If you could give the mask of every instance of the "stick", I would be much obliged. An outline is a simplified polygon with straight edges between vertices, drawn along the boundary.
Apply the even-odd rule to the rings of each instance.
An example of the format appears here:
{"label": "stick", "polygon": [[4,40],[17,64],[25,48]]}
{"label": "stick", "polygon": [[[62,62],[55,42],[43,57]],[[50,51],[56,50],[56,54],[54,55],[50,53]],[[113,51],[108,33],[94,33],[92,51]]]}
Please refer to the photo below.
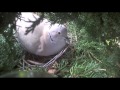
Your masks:
{"label": "stick", "polygon": [[67,50],[69,46],[68,46],[58,54],[52,59],[45,64],[44,63],[43,67],[47,67],[54,63],[59,57],[63,55],[66,50]]}

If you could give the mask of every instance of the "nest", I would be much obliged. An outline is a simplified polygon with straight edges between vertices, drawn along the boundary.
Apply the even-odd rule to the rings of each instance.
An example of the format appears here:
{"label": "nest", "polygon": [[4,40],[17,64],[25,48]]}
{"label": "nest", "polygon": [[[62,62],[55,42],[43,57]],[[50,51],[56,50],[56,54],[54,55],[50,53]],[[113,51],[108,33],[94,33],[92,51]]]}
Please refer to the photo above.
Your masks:
{"label": "nest", "polygon": [[[56,55],[48,56],[39,56],[32,54],[28,52],[25,52],[25,60],[30,60],[41,63],[47,63],[50,59],[54,57]],[[32,63],[31,62],[31,64],[32,64]]]}
{"label": "nest", "polygon": [[22,59],[19,66],[21,69],[26,70],[25,68],[27,68],[31,69],[33,67],[39,67],[49,69],[55,66],[55,64],[54,66],[55,62],[57,62],[66,56],[65,55],[64,53],[70,51],[70,45],[67,45],[62,51],[55,55],[47,56],[38,56],[25,51],[25,54]]}
{"label": "nest", "polygon": [[66,45],[64,49],[62,51],[55,55],[49,56],[38,56],[25,51],[25,54],[20,63],[22,69],[25,70],[26,66],[28,68],[34,67],[38,66],[36,67],[41,67],[49,69],[50,68],[54,67],[55,66],[55,62],[59,62],[60,60],[65,58],[67,53],[68,52],[72,52],[74,48],[73,46],[75,45],[73,43],[77,41],[77,40],[72,33],[69,33],[68,36],[70,37],[70,41],[68,45]]}

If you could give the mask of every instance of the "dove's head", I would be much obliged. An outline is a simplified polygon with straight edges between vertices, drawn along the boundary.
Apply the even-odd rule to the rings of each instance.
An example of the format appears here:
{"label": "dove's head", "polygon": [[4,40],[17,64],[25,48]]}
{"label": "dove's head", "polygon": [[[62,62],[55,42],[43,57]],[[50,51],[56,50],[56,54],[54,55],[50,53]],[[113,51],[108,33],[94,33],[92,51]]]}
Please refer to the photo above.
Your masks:
{"label": "dove's head", "polygon": [[49,35],[50,34],[52,39],[55,40],[61,39],[64,40],[68,38],[67,33],[67,27],[64,25],[59,24],[56,24],[52,25],[49,31]]}

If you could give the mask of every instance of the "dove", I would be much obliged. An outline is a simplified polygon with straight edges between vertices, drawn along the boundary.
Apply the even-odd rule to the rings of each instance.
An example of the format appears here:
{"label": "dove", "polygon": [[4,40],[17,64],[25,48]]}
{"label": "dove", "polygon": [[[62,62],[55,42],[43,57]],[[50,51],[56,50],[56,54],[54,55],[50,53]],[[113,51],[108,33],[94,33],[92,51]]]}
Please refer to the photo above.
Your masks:
{"label": "dove", "polygon": [[15,36],[17,40],[25,50],[33,54],[40,56],[47,56],[54,55],[60,52],[67,44],[67,42],[69,42],[67,34],[67,30],[66,26],[65,26],[62,24],[56,23],[51,25],[51,22],[47,19],[44,18],[42,22],[41,22],[37,25],[35,27],[33,31],[31,31],[27,34],[25,34],[27,29],[26,27],[29,27],[34,23],[30,22],[25,22],[28,21],[34,21],[39,18],[39,16],[30,12],[22,12],[22,20],[18,19],[16,23],[16,31],[17,31],[15,35]]}

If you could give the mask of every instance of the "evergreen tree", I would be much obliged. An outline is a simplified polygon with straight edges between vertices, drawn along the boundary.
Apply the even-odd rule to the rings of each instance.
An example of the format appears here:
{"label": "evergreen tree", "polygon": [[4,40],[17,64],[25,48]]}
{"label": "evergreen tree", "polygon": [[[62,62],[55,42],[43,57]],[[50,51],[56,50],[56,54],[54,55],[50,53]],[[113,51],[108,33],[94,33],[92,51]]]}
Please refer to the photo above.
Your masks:
{"label": "evergreen tree", "polygon": [[[67,52],[66,52],[63,59],[59,61],[59,64],[55,67],[57,67],[57,71],[56,73],[57,75],[61,75],[63,77],[90,77],[94,78],[97,77],[119,77],[120,75],[120,46],[119,41],[120,43],[120,32],[119,27],[120,29],[120,13],[116,12],[73,12],[68,12],[64,13],[60,12],[56,13],[52,12],[46,13],[48,12],[42,13],[37,12],[37,14],[47,18],[54,22],[55,23],[57,22],[62,23],[66,23],[69,31],[69,35],[71,39],[71,41],[74,47],[75,48],[71,50]],[[13,32],[11,28],[8,28],[9,23],[13,29],[14,27],[14,22],[16,17],[19,17],[20,13],[19,12],[13,13],[9,13],[5,12],[7,13],[0,13],[0,19],[1,23],[0,32],[0,70],[3,71],[10,69],[11,71],[14,70],[15,65],[17,65],[21,59],[22,55],[23,57],[22,51],[19,46],[13,38]]]}

